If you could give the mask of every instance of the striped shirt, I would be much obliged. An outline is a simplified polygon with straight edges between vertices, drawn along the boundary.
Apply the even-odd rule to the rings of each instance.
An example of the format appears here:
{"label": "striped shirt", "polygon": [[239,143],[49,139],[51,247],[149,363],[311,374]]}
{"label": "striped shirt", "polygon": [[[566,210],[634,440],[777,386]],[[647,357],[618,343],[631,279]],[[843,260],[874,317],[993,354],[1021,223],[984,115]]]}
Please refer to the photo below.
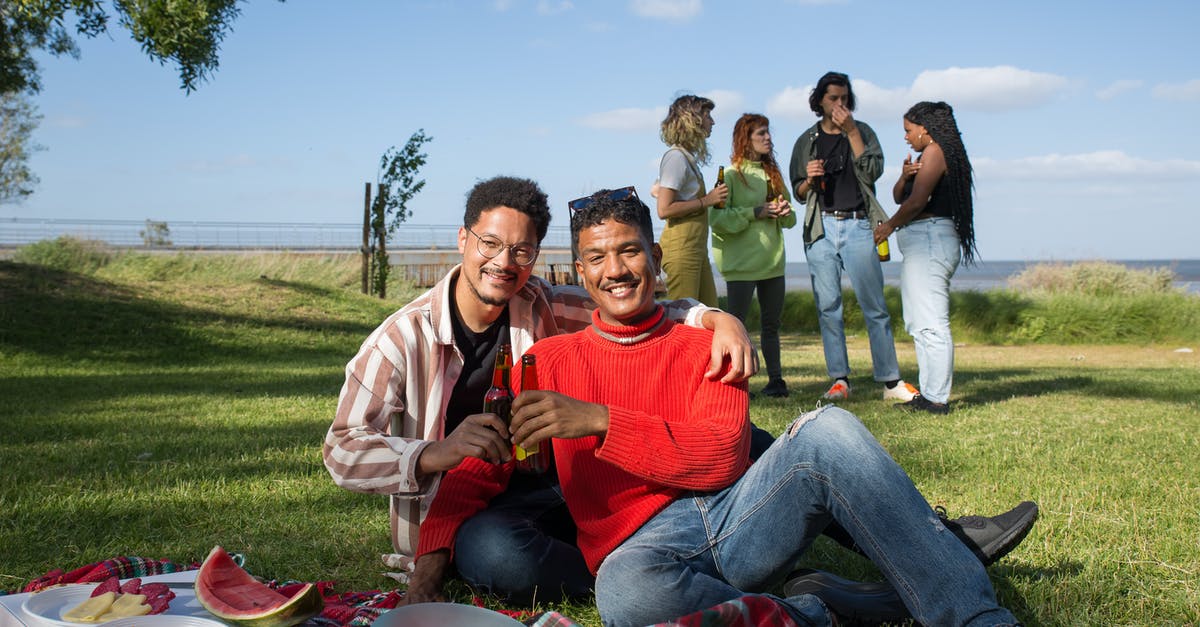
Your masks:
{"label": "striped shirt", "polygon": [[[426,446],[444,437],[445,410],[456,381],[462,373],[463,358],[453,339],[450,291],[461,266],[456,266],[435,286],[387,318],[365,341],[348,365],[334,420],[324,439],[323,460],[336,485],[353,491],[390,495],[391,532],[395,554],[386,560],[390,566],[411,570],[421,521],[425,519],[441,478],[440,473],[417,477],[417,460]],[[552,286],[538,277],[532,277],[509,301],[510,339],[516,361],[539,339],[582,330],[591,323],[591,311],[596,307],[582,287]],[[667,303],[667,316],[698,328],[707,308],[689,299]]]}

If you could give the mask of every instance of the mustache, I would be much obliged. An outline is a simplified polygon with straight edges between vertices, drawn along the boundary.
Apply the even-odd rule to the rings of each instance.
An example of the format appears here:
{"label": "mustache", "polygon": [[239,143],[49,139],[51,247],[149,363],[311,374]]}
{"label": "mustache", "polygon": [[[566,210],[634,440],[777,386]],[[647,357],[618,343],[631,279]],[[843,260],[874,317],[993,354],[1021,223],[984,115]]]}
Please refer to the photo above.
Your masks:
{"label": "mustache", "polygon": [[629,273],[614,279],[609,279],[602,281],[598,288],[605,290],[615,285],[627,284],[631,284],[635,286],[641,282],[631,273]]}

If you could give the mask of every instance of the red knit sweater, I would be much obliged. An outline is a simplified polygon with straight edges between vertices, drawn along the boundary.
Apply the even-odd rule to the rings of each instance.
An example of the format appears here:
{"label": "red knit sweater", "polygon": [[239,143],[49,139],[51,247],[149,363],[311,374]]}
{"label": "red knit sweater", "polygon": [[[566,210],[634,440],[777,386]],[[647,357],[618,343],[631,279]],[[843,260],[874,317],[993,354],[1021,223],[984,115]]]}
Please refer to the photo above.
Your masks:
{"label": "red knit sweater", "polygon": [[[724,488],[740,477],[748,467],[749,429],[747,384],[730,385],[704,378],[710,357],[712,333],[662,320],[662,310],[637,327],[616,327],[603,323],[593,311],[593,326],[581,332],[539,340],[529,352],[537,356],[541,387],[584,401],[606,405],[611,415],[607,436],[553,440],[555,461],[567,505],[578,527],[578,544],[589,567],[595,573],[605,556],[685,490],[709,491]],[[452,549],[454,535],[462,521],[480,510],[505,487],[513,468],[470,458],[444,476],[436,498],[420,530],[418,556],[439,549]],[[661,325],[646,338],[628,346],[602,337],[601,333],[629,339],[653,328],[661,319]]]}

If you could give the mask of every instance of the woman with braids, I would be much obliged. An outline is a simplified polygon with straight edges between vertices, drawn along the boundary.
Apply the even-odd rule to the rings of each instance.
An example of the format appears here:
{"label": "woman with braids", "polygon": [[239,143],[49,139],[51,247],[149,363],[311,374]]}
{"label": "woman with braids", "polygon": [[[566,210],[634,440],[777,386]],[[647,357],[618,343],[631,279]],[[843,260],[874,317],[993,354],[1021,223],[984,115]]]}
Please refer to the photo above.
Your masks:
{"label": "woman with braids", "polygon": [[728,195],[728,187],[720,185],[708,193],[699,167],[709,161],[707,141],[714,123],[711,113],[715,106],[712,100],[694,95],[683,95],[674,101],[661,125],[661,139],[671,148],[661,157],[657,196],[657,215],[667,223],[659,239],[669,299],[693,298],[714,308],[718,303],[713,271],[708,259],[708,208],[723,202]]}
{"label": "woman with braids", "polygon": [[903,119],[906,142],[920,154],[915,163],[909,155],[904,161],[901,175],[892,189],[894,198],[900,205],[894,216],[876,228],[874,241],[881,242],[897,229],[901,229],[897,241],[903,256],[901,275],[902,306],[906,329],[914,338],[919,371],[920,393],[904,406],[937,414],[947,414],[952,383],[954,350],[949,317],[949,283],[960,262],[973,263],[977,255],[973,226],[972,171],[951,106],[944,102],[920,102],[908,110]]}
{"label": "woman with braids", "polygon": [[795,227],[797,219],[790,206],[790,195],[775,158],[768,120],[764,115],[748,113],[741,116],[734,126],[731,168],[724,177],[730,194],[724,208],[713,207],[709,210],[714,260],[727,285],[728,295],[728,311],[745,323],[756,289],[761,315],[761,346],[769,381],[762,391],[765,396],[786,397],[789,393],[781,371],[779,329],[785,293],[785,252],[782,229]]}

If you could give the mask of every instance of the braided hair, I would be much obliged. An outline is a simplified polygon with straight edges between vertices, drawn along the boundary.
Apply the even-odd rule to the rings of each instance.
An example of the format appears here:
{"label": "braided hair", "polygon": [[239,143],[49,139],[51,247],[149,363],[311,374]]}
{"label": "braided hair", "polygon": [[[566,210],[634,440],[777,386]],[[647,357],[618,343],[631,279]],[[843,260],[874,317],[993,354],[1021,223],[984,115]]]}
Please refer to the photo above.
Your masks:
{"label": "braided hair", "polygon": [[751,136],[760,128],[769,126],[769,121],[767,117],[760,114],[748,113],[741,116],[735,124],[733,135],[733,148],[731,156],[731,164],[742,181],[746,182],[745,177],[739,166],[744,160],[759,161],[768,177],[768,198],[773,198],[785,189],[781,173],[773,152],[760,156],[752,149]]}
{"label": "braided hair", "polygon": [[951,106],[944,102],[933,102],[923,101],[912,106],[904,116],[909,122],[923,126],[944,153],[947,169],[944,177],[953,207],[952,219],[959,239],[964,261],[968,265],[973,264],[978,255],[973,225],[973,172]]}

